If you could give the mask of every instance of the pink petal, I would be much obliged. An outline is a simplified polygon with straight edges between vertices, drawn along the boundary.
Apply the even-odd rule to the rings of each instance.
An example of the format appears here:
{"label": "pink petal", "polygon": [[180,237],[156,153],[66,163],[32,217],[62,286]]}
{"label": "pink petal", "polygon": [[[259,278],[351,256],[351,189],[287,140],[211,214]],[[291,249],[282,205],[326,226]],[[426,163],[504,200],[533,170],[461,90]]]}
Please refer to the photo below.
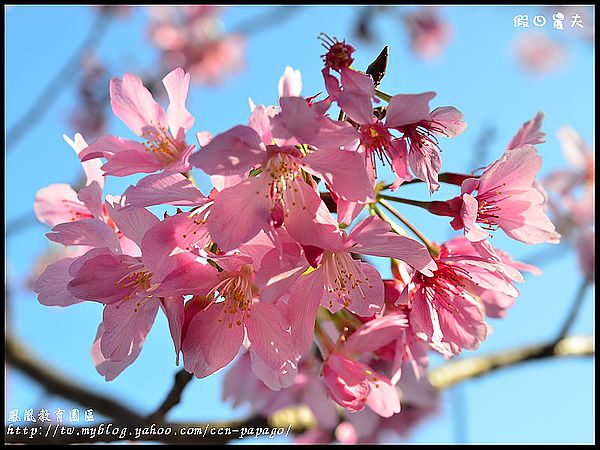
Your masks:
{"label": "pink petal", "polygon": [[101,218],[103,213],[103,201],[102,186],[96,181],[94,181],[89,184],[81,188],[78,194],[78,199],[83,202],[88,209],[91,214],[96,218]]}
{"label": "pink petal", "polygon": [[122,233],[133,241],[141,248],[143,236],[151,227],[159,223],[159,219],[153,214],[144,208],[127,208],[123,206],[111,197],[107,197],[105,204],[108,214]]}
{"label": "pink petal", "polygon": [[[435,134],[451,138],[459,135],[467,128],[467,124],[463,121],[464,116],[459,110],[451,106],[444,107],[439,107],[431,111],[430,118],[432,122],[434,122],[432,130]],[[441,126],[442,130],[438,131],[439,126]]]}
{"label": "pink petal", "polygon": [[192,295],[206,295],[218,282],[217,278],[218,272],[214,267],[207,263],[202,263],[198,261],[193,261],[178,267],[165,277],[161,282],[161,291],[170,292],[173,294]]}
{"label": "pink petal", "polygon": [[538,112],[534,118],[529,121],[524,123],[513,138],[511,140],[506,149],[509,150],[527,145],[537,145],[545,142],[545,133],[540,130],[544,119],[544,113]]}
{"label": "pink petal", "polygon": [[184,319],[184,301],[183,297],[169,297],[160,299],[160,305],[164,312],[167,318],[172,339],[174,344],[176,356],[176,364],[179,365],[179,358],[181,349],[182,337],[182,331]]}
{"label": "pink petal", "polygon": [[100,348],[103,356],[107,359],[113,361],[124,361],[140,350],[154,322],[159,306],[156,300],[145,301],[141,304],[132,299],[105,306],[103,316],[104,332],[101,337]]}
{"label": "pink petal", "polygon": [[317,246],[326,249],[341,249],[342,241],[337,222],[330,213],[318,194],[307,184],[302,181],[298,181],[284,193],[285,203],[288,208],[284,220],[285,226],[290,235],[300,244]]}
{"label": "pink petal", "polygon": [[366,400],[366,405],[377,414],[383,417],[390,417],[400,412],[401,409],[399,392],[397,390],[386,378],[378,374],[377,375],[378,381],[369,383],[370,387],[369,393]]}
{"label": "pink petal", "polygon": [[359,328],[347,339],[346,350],[352,353],[361,354],[374,351],[401,337],[408,326],[408,322],[405,315],[387,315],[369,321]]}
{"label": "pink petal", "polygon": [[302,85],[302,80],[300,71],[287,66],[282,76],[279,81],[278,86],[279,97],[298,97],[301,95]]}
{"label": "pink petal", "polygon": [[259,357],[254,349],[254,346],[250,346],[249,351],[251,363],[251,369],[254,374],[259,379],[270,389],[274,391],[279,391],[288,388],[294,384],[294,380],[297,374],[297,365],[287,360],[279,369],[274,369],[269,366]]}
{"label": "pink petal", "polygon": [[206,173],[210,175],[241,175],[249,171],[252,167],[261,162],[265,159],[266,155],[264,146],[255,130],[247,126],[238,125],[227,131],[216,136],[205,146],[201,150],[190,157],[190,163],[196,167],[200,168]]}
{"label": "pink petal", "polygon": [[421,94],[400,94],[396,95],[391,98],[387,108],[385,123],[386,127],[395,128],[411,124],[417,123],[423,120],[430,120],[430,114],[429,103],[435,96],[436,92],[426,92]]}
{"label": "pink petal", "polygon": [[428,276],[432,275],[432,271],[436,270],[437,266],[433,260],[427,248],[422,244],[411,238],[405,236],[401,236],[391,232],[390,227],[386,222],[376,216],[370,216],[355,227],[350,235],[348,244],[348,249],[354,252],[358,253],[384,257],[391,257],[403,261]]}
{"label": "pink petal", "polygon": [[442,164],[440,156],[437,150],[432,144],[425,142],[422,146],[418,147],[411,145],[411,149],[408,155],[408,163],[416,178],[418,178],[428,183],[430,193],[432,193],[439,188],[438,177]]}
{"label": "pink petal", "polygon": [[273,139],[271,133],[271,118],[275,116],[278,112],[274,106],[265,107],[264,105],[259,105],[254,108],[251,114],[248,124],[248,126],[255,130],[262,142],[266,145],[272,144]]}
{"label": "pink petal", "polygon": [[290,291],[287,311],[288,319],[291,325],[291,333],[295,349],[298,354],[304,354],[310,349],[317,312],[319,308],[324,291],[324,284],[320,269],[314,271],[301,277],[295,284]]}
{"label": "pink petal", "polygon": [[225,189],[218,194],[207,218],[207,225],[214,242],[224,251],[232,250],[253,237],[267,224],[271,214],[272,205],[269,193],[268,179],[264,176],[249,178],[232,187]]}
{"label": "pink petal", "polygon": [[124,204],[129,207],[144,207],[158,205],[162,204],[166,205],[185,206],[199,206],[208,202],[208,200],[190,180],[180,173],[159,173],[142,177],[135,186],[129,186],[125,191],[123,195]]}
{"label": "pink petal", "polygon": [[107,156],[107,162],[101,167],[105,175],[109,175],[121,177],[139,173],[151,173],[164,168],[165,164],[149,152],[137,150],[131,150]]}
{"label": "pink petal", "polygon": [[52,184],[37,191],[34,203],[34,209],[37,219],[50,226],[54,226],[60,223],[68,222],[85,218],[93,218],[92,214],[82,201],[78,199],[77,193],[67,184]]}
{"label": "pink petal", "polygon": [[[124,255],[117,255],[109,253],[100,253],[85,259],[84,263],[76,266],[74,262],[69,271],[73,279],[67,284],[67,290],[76,297],[85,300],[95,301],[108,304],[116,302],[132,295],[133,286],[125,287],[117,284],[123,279],[132,272],[130,266],[138,260]],[[132,299],[129,303],[135,303],[136,299]]]}
{"label": "pink petal", "polygon": [[91,354],[93,362],[98,373],[105,378],[106,381],[111,381],[115,378],[137,359],[141,350],[142,346],[136,346],[128,356],[122,360],[118,361],[110,361],[104,357],[101,351],[101,338],[105,331],[104,325],[102,322],[98,328],[96,337],[91,349]]}
{"label": "pink petal", "polygon": [[539,170],[542,164],[541,158],[537,153],[535,147],[529,146],[524,146],[507,151],[497,160],[485,169],[479,180],[479,193],[498,190],[500,189],[505,193],[511,190],[530,189]]}
{"label": "pink petal", "polygon": [[288,330],[289,324],[283,314],[279,307],[273,304],[257,301],[252,304],[250,311],[250,316],[246,321],[246,328],[249,340],[252,344],[252,348],[257,355],[265,364],[273,369],[279,369],[290,360],[295,360],[295,354],[291,335]]}
{"label": "pink petal", "polygon": [[143,85],[141,80],[137,77],[131,74],[126,73],[122,80],[116,77],[110,80],[110,90],[111,106],[114,113],[119,118],[135,133],[141,136],[148,128],[158,128],[162,127],[166,128],[167,122],[163,108],[153,99],[152,94]]}
{"label": "pink petal", "polygon": [[67,306],[81,302],[82,300],[72,295],[66,288],[67,285],[72,278],[69,274],[68,270],[75,258],[64,258],[47,266],[43,272],[36,281],[34,287],[34,292],[38,293],[38,301],[42,304],[48,306]]}
{"label": "pink petal", "polygon": [[238,353],[244,337],[244,327],[234,325],[229,328],[227,321],[223,320],[225,315],[222,304],[212,304],[195,315],[191,321],[184,337],[182,348],[185,370],[192,373],[199,378],[207,377],[230,363]]}
{"label": "pink petal", "polygon": [[109,248],[112,252],[117,253],[121,252],[119,241],[113,229],[101,220],[97,219],[84,219],[71,222],[62,223],[55,226],[46,236],[51,240],[62,244],[66,246],[73,245],[82,245],[96,247],[104,247]]}
{"label": "pink petal", "polygon": [[362,317],[370,317],[379,312],[383,308],[384,302],[384,286],[379,271],[370,264],[358,261],[353,261],[358,270],[363,272],[368,279],[368,282],[361,284],[360,288],[352,289],[348,298],[339,298],[333,294],[326,292],[321,305],[328,307],[332,301],[335,306],[335,301],[340,302],[348,301],[347,309],[356,314]]}
{"label": "pink petal", "polygon": [[374,122],[372,100],[374,97],[374,91],[373,80],[369,75],[350,69],[346,69],[341,71],[341,83],[343,87],[343,91],[337,100],[339,106],[353,120],[361,124],[368,124]]}
{"label": "pink petal", "polygon": [[179,140],[183,140],[185,133],[193,126],[195,119],[187,110],[185,105],[189,88],[190,74],[185,72],[182,68],[176,68],[168,74],[162,80],[167,92],[170,102],[166,113],[169,126],[172,136]]}
{"label": "pink petal", "polygon": [[203,249],[208,243],[210,239],[206,225],[197,216],[193,216],[188,213],[180,213],[164,219],[147,230],[143,237],[141,245],[143,262],[157,277],[161,278],[179,266],[192,261],[196,257],[188,252],[196,248]]}
{"label": "pink petal", "polygon": [[[104,177],[101,169],[102,163],[99,161],[88,161],[82,164],[83,169],[86,176],[86,184],[90,184],[96,181],[102,189],[104,185]],[[63,139],[71,146],[78,156],[88,145],[80,133],[76,133],[73,140],[69,138],[66,134],[63,134]]]}
{"label": "pink petal", "polygon": [[346,150],[321,149],[308,155],[301,160],[309,173],[315,174],[324,180],[338,196],[348,201],[361,201],[365,202],[374,199],[374,187],[366,170],[364,155],[357,152],[345,151]]}
{"label": "pink petal", "polygon": [[489,237],[489,235],[481,226],[476,223],[479,205],[478,200],[469,194],[463,194],[462,197],[463,202],[460,213],[460,217],[465,231],[464,234],[467,239],[472,242],[479,242]]}

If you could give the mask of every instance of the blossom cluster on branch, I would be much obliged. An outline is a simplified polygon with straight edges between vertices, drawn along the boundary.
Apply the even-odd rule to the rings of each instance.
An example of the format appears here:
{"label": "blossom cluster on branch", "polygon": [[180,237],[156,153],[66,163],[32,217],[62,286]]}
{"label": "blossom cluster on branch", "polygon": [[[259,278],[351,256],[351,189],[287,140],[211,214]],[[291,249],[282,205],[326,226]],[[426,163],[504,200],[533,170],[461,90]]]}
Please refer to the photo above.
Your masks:
{"label": "blossom cluster on branch", "polygon": [[[545,212],[546,196],[536,177],[542,163],[535,146],[544,142],[541,114],[523,125],[497,160],[486,167],[480,175],[441,173],[440,139],[457,137],[467,128],[461,112],[453,106],[430,107],[435,92],[389,95],[376,87],[386,71],[385,63],[363,72],[353,67],[355,49],[348,43],[322,35],[325,94],[303,98],[300,71],[287,68],[279,83],[279,105],[252,105],[249,121],[215,136],[199,131],[194,144],[188,135],[196,120],[185,106],[191,75],[178,67],[162,79],[170,104],[164,111],[136,75],[128,74],[110,81],[111,110],[138,136],[138,140],[106,135],[88,144],[80,134],[68,140],[83,164],[87,183],[77,192],[64,183],[41,189],[34,204],[38,218],[52,227],[47,238],[70,249],[68,256],[50,264],[34,284],[40,304],[63,307],[88,300],[105,306],[91,353],[98,372],[110,381],[136,360],[159,311],[166,314],[178,363],[181,354],[185,370],[202,379],[224,368],[244,349],[225,377],[225,395],[237,405],[248,401],[255,412],[266,415],[289,404],[306,403],[319,424],[300,440],[328,440],[333,433],[343,442],[372,441],[382,429],[405,430],[437,408],[438,396],[425,375],[431,350],[449,358],[465,350],[476,350],[490,333],[486,317],[503,317],[518,295],[516,283],[524,282],[522,272],[540,273],[538,268],[516,261],[488,241],[497,229],[526,244],[557,243],[560,237]],[[392,200],[420,207],[435,215],[449,217],[451,227],[464,233],[443,243],[431,242],[390,204]],[[423,181],[432,195],[444,181],[461,188],[452,200],[423,202],[385,194],[415,180]],[[149,173],[118,196],[102,194],[105,176],[121,177]],[[214,189],[205,196],[194,182],[192,167],[209,175]],[[385,280],[367,258],[388,258],[394,278]],[[390,184],[378,179],[378,167],[389,166],[396,177]],[[175,206],[160,219],[147,208]],[[337,121],[331,113],[335,104],[339,110]],[[407,227],[418,239],[406,236]]]}

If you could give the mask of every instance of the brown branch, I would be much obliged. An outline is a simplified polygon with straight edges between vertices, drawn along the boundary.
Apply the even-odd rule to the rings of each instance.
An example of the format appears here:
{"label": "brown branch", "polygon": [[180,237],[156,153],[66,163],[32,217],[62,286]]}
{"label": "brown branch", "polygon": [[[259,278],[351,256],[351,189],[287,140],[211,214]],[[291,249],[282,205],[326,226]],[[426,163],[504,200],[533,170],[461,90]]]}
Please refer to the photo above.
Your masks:
{"label": "brown branch", "polygon": [[[453,361],[431,370],[429,376],[431,383],[439,389],[446,389],[458,383],[530,361],[555,357],[594,356],[594,342],[592,336],[573,336],[562,339],[557,343],[545,343],[506,350],[488,355]],[[169,435],[143,435],[136,440],[170,443],[189,443],[222,444],[238,438],[241,429],[276,427],[289,428],[291,432],[301,432],[315,426],[314,417],[305,406],[286,408],[277,412],[269,418],[254,416],[244,420],[208,423],[164,423],[157,426],[171,427],[173,432]],[[57,376],[54,372],[35,360],[25,348],[14,343],[12,339],[7,336],[6,361],[11,365],[29,375],[51,392],[90,407],[111,418],[120,418],[120,423],[129,425],[129,440],[135,440],[134,427],[142,428],[152,426],[147,421],[117,402],[103,397],[77,385],[73,382]],[[44,433],[34,437],[6,433],[6,443],[20,443],[63,444],[124,441],[117,435],[98,434],[92,438],[89,434],[83,434],[83,427],[69,435],[65,434],[46,438]],[[181,434],[182,427],[200,429],[232,429],[231,435],[216,435]],[[184,377],[180,377],[178,381],[179,387],[172,387],[173,398],[181,394]],[[167,405],[171,403],[167,398],[162,405]]]}
{"label": "brown branch", "polygon": [[193,379],[193,375],[183,369],[175,374],[173,386],[162,403],[155,412],[149,415],[147,419],[148,423],[162,422],[167,413],[181,401],[181,396],[188,383]]}
{"label": "brown branch", "polygon": [[479,377],[501,369],[509,368],[522,363],[546,358],[561,357],[593,356],[595,352],[593,336],[570,336],[555,343],[553,342],[531,345],[500,351],[493,354],[456,360],[445,364],[430,371],[429,378],[432,385],[439,389],[446,389],[458,383]]}
{"label": "brown branch", "polygon": [[39,358],[31,353],[29,349],[15,340],[8,334],[5,338],[5,361],[13,367],[31,378],[45,388],[48,392],[73,401],[83,406],[92,408],[99,413],[115,420],[121,423],[134,424],[144,423],[144,418],[126,406],[115,400],[108,398],[103,394],[96,393],[73,380],[69,379],[55,369],[39,362]]}

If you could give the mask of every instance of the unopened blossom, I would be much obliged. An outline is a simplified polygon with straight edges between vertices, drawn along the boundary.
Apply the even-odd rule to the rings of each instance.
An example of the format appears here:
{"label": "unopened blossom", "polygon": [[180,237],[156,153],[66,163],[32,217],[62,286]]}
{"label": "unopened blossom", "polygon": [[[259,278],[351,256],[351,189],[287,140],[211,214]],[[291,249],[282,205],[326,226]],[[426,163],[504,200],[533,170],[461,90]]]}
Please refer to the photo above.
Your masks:
{"label": "unopened blossom", "polygon": [[434,214],[447,215],[455,218],[450,223],[455,230],[464,229],[464,236],[473,243],[482,242],[490,236],[489,232],[501,228],[509,237],[525,243],[536,244],[544,242],[557,243],[560,237],[551,221],[547,216],[544,207],[545,197],[534,183],[542,162],[535,148],[529,145],[506,151],[498,160],[486,167],[480,178],[468,178],[462,184],[461,195],[447,202],[445,207],[430,209]]}
{"label": "unopened blossom", "polygon": [[194,118],[187,110],[185,104],[189,87],[190,75],[180,68],[176,68],[162,79],[170,101],[166,112],[153,98],[151,93],[137,76],[127,73],[121,79],[114,77],[110,83],[110,94],[112,110],[133,132],[144,139],[144,143],[112,136],[102,136],[82,151],[79,156],[82,161],[105,157],[107,161],[102,167],[105,175],[125,176],[137,173],[150,173],[162,170],[169,172],[187,172],[191,167],[188,160],[195,146],[186,143],[186,132],[194,125]]}
{"label": "unopened blossom", "polygon": [[298,280],[289,295],[288,307],[294,339],[298,348],[304,353],[309,348],[313,331],[315,318],[320,305],[334,313],[344,308],[360,316],[369,317],[381,311],[384,301],[384,287],[379,273],[371,264],[353,259],[351,254],[391,257],[402,260],[422,273],[424,277],[430,276],[436,267],[426,247],[413,239],[392,233],[387,223],[375,216],[371,216],[355,226],[349,235],[340,235],[334,246],[328,243],[329,235],[320,245],[304,246],[305,253],[310,263],[315,269]]}
{"label": "unopened blossom", "polygon": [[453,30],[449,23],[443,19],[436,8],[432,7],[422,7],[418,9],[404,14],[403,18],[409,34],[411,48],[416,55],[425,59],[433,59],[441,56],[449,42],[453,36]]}

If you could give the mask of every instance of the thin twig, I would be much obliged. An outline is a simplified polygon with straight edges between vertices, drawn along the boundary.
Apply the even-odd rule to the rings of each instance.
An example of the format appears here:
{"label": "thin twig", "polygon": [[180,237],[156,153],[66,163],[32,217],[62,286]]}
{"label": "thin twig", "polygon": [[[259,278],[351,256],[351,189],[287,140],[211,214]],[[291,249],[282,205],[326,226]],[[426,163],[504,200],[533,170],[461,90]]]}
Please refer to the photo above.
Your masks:
{"label": "thin twig", "polygon": [[411,223],[402,215],[395,209],[384,199],[379,199],[378,202],[396,218],[399,220],[419,238],[425,245],[431,253],[437,253],[437,251],[429,240]]}
{"label": "thin twig", "polygon": [[32,129],[35,125],[48,111],[58,97],[77,75],[81,57],[98,46],[104,35],[111,18],[111,13],[101,13],[96,15],[95,20],[87,36],[74,54],[66,62],[50,82],[42,91],[30,107],[16,123],[9,128],[6,137],[6,152],[10,151],[25,134]]}
{"label": "thin twig", "polygon": [[501,369],[509,368],[522,363],[546,358],[574,356],[593,356],[595,351],[593,336],[571,336],[556,342],[552,341],[547,343],[530,345],[504,350],[488,355],[467,358],[454,361],[433,369],[429,372],[429,379],[432,385],[439,389],[446,389],[461,382],[479,377]]}
{"label": "thin twig", "polygon": [[577,291],[570,310],[568,315],[564,322],[556,339],[556,341],[559,341],[566,336],[569,332],[576,319],[578,312],[580,309],[586,294],[587,290],[591,283],[586,277],[580,285]]}
{"label": "thin twig", "polygon": [[180,403],[182,393],[186,387],[193,378],[193,374],[189,373],[182,369],[178,372],[176,374],[174,378],[174,382],[171,389],[162,403],[155,412],[149,415],[147,419],[148,423],[162,422],[167,413],[175,406]]}
{"label": "thin twig", "polygon": [[128,407],[115,400],[110,399],[103,394],[96,393],[68,378],[56,370],[41,363],[39,357],[31,353],[29,349],[7,334],[5,338],[5,361],[13,367],[25,374],[44,387],[48,392],[73,401],[83,406],[92,408],[99,413],[122,423],[131,424],[140,424],[144,422],[144,418]]}

